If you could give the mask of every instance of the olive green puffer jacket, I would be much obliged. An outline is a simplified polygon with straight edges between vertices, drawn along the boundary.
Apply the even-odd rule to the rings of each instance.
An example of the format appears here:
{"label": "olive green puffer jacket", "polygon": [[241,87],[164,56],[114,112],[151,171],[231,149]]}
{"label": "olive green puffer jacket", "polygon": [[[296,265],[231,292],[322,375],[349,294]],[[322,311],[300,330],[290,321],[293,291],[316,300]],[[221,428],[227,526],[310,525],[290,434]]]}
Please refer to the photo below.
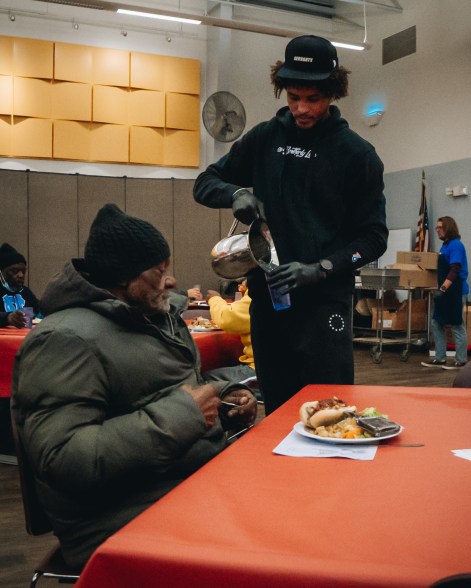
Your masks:
{"label": "olive green puffer jacket", "polygon": [[[149,323],[124,303],[88,282],[80,270],[82,260],[71,260],[48,286],[42,300],[42,309],[47,316],[26,338],[16,358],[12,392],[12,410],[22,440],[35,472],[40,499],[53,523],[53,528],[61,543],[68,564],[81,566],[101,542],[222,450],[227,445],[220,421],[208,431],[203,416],[191,395],[182,389],[182,383],[194,386],[202,384],[198,349],[179,314],[181,309],[173,305],[171,312]],[[180,302],[184,299],[176,293],[175,299]]]}

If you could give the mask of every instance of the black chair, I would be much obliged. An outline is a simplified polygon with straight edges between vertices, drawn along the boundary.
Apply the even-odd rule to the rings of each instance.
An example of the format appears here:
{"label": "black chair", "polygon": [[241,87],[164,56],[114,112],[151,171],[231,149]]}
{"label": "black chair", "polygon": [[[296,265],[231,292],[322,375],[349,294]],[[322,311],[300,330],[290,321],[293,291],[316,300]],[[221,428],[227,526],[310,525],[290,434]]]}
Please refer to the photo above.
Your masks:
{"label": "black chair", "polygon": [[[43,535],[52,531],[52,527],[49,519],[41,506],[36,492],[34,476],[15,424],[12,418],[12,433],[17,457],[26,528],[26,532],[33,536]],[[48,552],[35,568],[30,584],[31,588],[35,587],[41,577],[55,579],[62,583],[74,583],[78,580],[81,570],[73,570],[64,561],[59,544]]]}
{"label": "black chair", "polygon": [[429,588],[471,588],[471,573],[466,573],[464,574],[459,574],[443,578],[433,583]]}

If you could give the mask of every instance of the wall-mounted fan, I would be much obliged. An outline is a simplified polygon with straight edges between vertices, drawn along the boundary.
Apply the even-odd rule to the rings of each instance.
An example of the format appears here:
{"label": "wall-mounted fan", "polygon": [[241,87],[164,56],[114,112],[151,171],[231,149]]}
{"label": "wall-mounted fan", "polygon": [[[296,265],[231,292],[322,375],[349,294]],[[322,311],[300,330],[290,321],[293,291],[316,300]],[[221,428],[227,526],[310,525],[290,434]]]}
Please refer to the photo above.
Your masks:
{"label": "wall-mounted fan", "polygon": [[204,125],[209,134],[218,141],[223,142],[231,142],[238,138],[242,133],[245,127],[246,119],[245,109],[239,99],[228,91],[218,91],[209,96],[204,105],[202,115]]}

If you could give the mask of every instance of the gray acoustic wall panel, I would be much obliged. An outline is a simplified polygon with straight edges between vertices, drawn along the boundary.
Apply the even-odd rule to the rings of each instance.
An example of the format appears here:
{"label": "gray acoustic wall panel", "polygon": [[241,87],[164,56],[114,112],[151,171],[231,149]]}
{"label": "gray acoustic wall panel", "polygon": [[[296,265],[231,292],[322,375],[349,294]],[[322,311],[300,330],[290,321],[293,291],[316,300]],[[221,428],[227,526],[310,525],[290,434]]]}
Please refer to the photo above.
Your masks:
{"label": "gray acoustic wall panel", "polygon": [[[91,224],[99,209],[108,202],[113,202],[130,214],[147,220],[159,228],[169,242],[171,250],[171,269],[181,289],[185,290],[199,283],[204,293],[208,289],[219,289],[222,280],[211,269],[211,250],[218,241],[227,235],[233,220],[232,211],[228,209],[220,210],[208,208],[195,203],[192,193],[194,180],[118,178],[0,170],[0,196],[1,200],[0,231],[0,241],[7,241],[19,249],[28,258],[29,272],[29,284],[38,297],[42,295],[45,285],[52,275],[61,269],[66,260],[75,257],[82,257]],[[239,224],[237,233],[248,229],[245,225]]]}
{"label": "gray acoustic wall panel", "polygon": [[59,174],[39,173],[31,173],[29,179],[29,263],[30,285],[37,296],[41,296],[45,286],[51,277],[61,269],[65,261],[73,257],[77,257],[78,251],[77,202],[77,177]]}
{"label": "gray acoustic wall panel", "polygon": [[125,210],[125,178],[120,178],[89,176],[78,176],[78,208],[79,230],[79,255],[83,256],[84,247],[89,233],[90,227],[99,209],[107,203],[114,203],[119,206],[122,210]]}
{"label": "gray acoustic wall panel", "polygon": [[159,229],[167,240],[172,251],[170,271],[173,272],[173,248],[174,234],[173,211],[173,180],[169,179],[126,179],[126,212],[131,215],[148,221]]}
{"label": "gray acoustic wall panel", "polygon": [[[3,171],[0,175],[0,243],[7,242],[18,250],[27,258],[29,257],[28,245],[28,173],[24,172]],[[28,274],[25,282],[29,281]]]}
{"label": "gray acoustic wall panel", "polygon": [[173,249],[174,253],[174,272],[180,289],[187,289],[197,284],[201,284],[203,295],[207,289],[219,289],[219,279],[211,268],[210,257],[211,251],[216,242],[220,239],[220,215],[219,210],[204,207],[194,201],[192,193],[194,183],[193,180],[181,180],[174,182],[174,224],[175,228]]}

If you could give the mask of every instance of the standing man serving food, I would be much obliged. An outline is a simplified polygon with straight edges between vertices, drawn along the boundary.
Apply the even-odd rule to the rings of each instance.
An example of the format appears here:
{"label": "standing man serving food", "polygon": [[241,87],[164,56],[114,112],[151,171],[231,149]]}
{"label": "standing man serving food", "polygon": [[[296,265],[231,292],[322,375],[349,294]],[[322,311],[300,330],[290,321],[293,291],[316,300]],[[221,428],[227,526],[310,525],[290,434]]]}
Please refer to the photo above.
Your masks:
{"label": "standing man serving food", "polygon": [[336,49],[327,39],[305,34],[292,40],[286,46],[285,60],[271,67],[271,80],[277,98],[286,89],[288,106],[280,109],[273,119],[259,124],[233,145],[229,153],[200,174],[195,183],[194,196],[197,202],[213,208],[232,208],[234,216],[248,225],[263,213],[271,232],[281,265],[267,276],[270,287],[290,293],[291,307],[280,312],[273,309],[264,273],[259,268],[248,274],[248,286],[252,296],[251,312],[252,340],[258,379],[264,395],[267,414],[273,411],[307,383],[354,383],[351,317],[355,269],[380,257],[386,249],[388,232],[383,191],[383,166],[373,147],[351,130],[332,102],[347,95],[349,71],[339,65]]}

